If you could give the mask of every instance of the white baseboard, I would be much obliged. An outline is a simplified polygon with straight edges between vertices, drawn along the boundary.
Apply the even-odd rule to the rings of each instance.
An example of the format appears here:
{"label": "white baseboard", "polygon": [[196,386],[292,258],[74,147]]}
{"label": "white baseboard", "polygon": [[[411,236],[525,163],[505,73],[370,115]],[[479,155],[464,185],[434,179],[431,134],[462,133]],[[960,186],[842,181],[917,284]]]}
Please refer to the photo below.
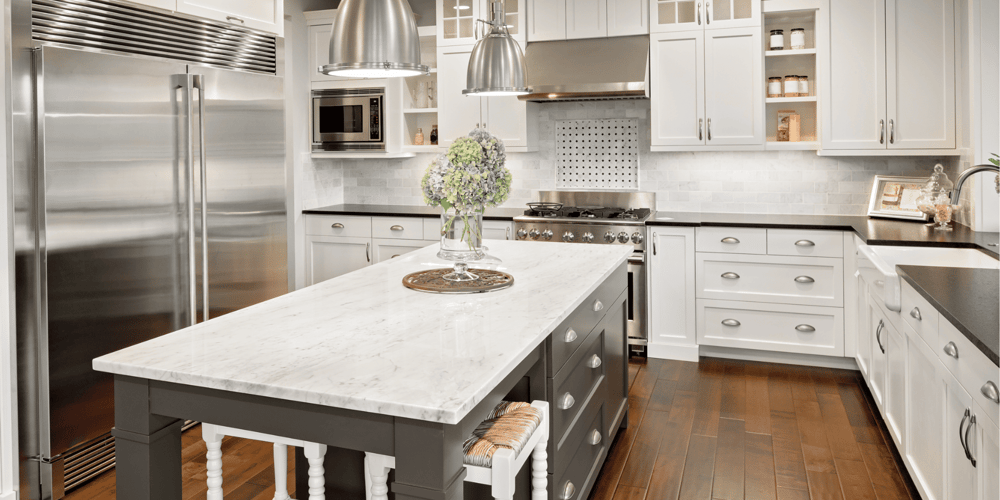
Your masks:
{"label": "white baseboard", "polygon": [[699,355],[699,345],[687,345],[655,344],[651,343],[647,345],[647,356],[650,358],[697,362]]}
{"label": "white baseboard", "polygon": [[18,496],[17,492],[16,492],[10,491],[12,492],[8,492],[0,493],[0,500],[17,500]]}
{"label": "white baseboard", "polygon": [[855,358],[838,357],[756,350],[731,348],[714,346],[700,346],[700,352],[701,356],[785,364],[852,370],[859,371]]}

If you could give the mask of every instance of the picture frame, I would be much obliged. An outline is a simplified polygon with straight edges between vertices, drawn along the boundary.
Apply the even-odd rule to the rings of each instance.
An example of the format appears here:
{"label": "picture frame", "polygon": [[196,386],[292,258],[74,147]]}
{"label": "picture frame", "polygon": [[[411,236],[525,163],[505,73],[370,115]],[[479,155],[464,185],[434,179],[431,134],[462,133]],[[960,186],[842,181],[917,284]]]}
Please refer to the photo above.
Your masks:
{"label": "picture frame", "polygon": [[921,221],[929,220],[929,215],[917,210],[916,200],[920,195],[920,191],[926,184],[929,178],[919,177],[897,176],[886,176],[876,175],[873,180],[869,203],[868,216],[873,217]]}

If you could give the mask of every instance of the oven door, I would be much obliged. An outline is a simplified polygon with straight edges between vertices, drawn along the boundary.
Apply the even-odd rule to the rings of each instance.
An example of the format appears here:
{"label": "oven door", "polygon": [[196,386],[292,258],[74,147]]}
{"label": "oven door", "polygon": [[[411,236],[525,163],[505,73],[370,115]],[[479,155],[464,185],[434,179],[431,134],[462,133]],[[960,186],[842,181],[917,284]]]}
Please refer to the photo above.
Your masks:
{"label": "oven door", "polygon": [[647,337],[645,325],[646,309],[646,278],[644,256],[643,252],[637,252],[629,257],[627,269],[628,275],[627,306],[627,333],[630,345],[647,345]]}
{"label": "oven door", "polygon": [[373,121],[373,113],[380,113],[381,107],[381,97],[368,95],[364,96],[336,97],[313,97],[313,143],[356,143],[381,142],[381,131],[377,129],[373,130],[372,126],[378,127],[381,121],[377,115]]}

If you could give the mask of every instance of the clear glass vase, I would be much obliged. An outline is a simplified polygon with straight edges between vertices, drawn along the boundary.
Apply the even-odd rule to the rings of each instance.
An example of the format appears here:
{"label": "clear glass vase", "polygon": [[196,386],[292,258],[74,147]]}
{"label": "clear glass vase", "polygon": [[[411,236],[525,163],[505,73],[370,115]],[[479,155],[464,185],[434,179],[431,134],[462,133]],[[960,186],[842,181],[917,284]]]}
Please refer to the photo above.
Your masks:
{"label": "clear glass vase", "polygon": [[454,272],[443,276],[444,279],[455,281],[471,281],[479,278],[468,271],[468,262],[482,259],[485,254],[483,247],[482,228],[483,215],[479,212],[461,212],[453,208],[442,212],[441,220],[442,224],[440,246],[438,257],[447,260],[454,261]]}

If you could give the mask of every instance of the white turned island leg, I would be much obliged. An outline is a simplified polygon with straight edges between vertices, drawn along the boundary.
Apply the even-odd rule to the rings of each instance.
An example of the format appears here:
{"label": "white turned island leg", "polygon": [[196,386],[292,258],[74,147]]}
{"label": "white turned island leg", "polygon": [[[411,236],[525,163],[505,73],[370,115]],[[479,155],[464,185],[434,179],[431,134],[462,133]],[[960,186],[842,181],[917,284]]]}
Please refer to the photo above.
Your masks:
{"label": "white turned island leg", "polygon": [[207,463],[207,500],[223,500],[222,458],[221,445],[224,436],[219,433],[215,425],[202,423],[203,438],[206,443],[207,451],[206,455]]}
{"label": "white turned island leg", "polygon": [[287,459],[288,453],[286,445],[276,443],[274,446],[274,471],[275,491],[274,500],[291,500],[287,490]]}
{"label": "white turned island leg", "polygon": [[308,500],[325,500],[325,472],[323,464],[327,446],[308,442],[304,448],[305,455],[309,463],[308,474],[308,484],[309,492]]}

